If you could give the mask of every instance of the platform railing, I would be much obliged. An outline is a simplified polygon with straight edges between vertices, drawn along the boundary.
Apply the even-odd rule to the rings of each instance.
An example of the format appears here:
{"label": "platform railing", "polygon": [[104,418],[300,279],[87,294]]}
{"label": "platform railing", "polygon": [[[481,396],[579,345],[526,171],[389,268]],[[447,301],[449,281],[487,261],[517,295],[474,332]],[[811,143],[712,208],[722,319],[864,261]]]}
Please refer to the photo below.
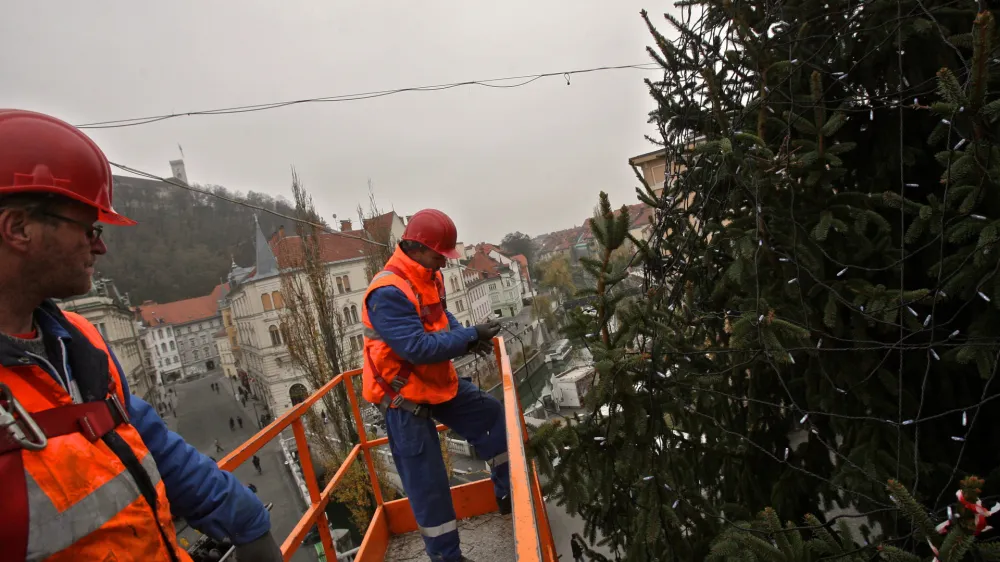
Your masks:
{"label": "platform railing", "polygon": [[[354,559],[359,562],[383,561],[390,536],[416,530],[416,524],[407,498],[385,503],[378,480],[373,459],[373,448],[388,444],[388,437],[368,440],[354,387],[354,378],[361,375],[361,370],[353,370],[336,376],[303,401],[272,422],[221,460],[218,465],[224,470],[232,471],[291,426],[298,449],[302,472],[308,489],[310,504],[290,534],[281,545],[284,560],[289,561],[302,544],[311,527],[317,525],[325,559],[332,562],[338,558],[324,511],[335,489],[355,461],[363,456],[377,508]],[[511,481],[513,532],[517,562],[555,562],[557,558],[544,502],[534,463],[527,458],[524,445],[527,433],[503,337],[494,339],[494,356],[500,367],[504,394],[504,402]],[[344,384],[360,442],[351,448],[342,464],[323,489],[319,489],[302,419],[308,410],[339,384]],[[452,487],[457,517],[461,519],[498,510],[490,479]],[[439,423],[437,431],[444,431],[449,428]]]}

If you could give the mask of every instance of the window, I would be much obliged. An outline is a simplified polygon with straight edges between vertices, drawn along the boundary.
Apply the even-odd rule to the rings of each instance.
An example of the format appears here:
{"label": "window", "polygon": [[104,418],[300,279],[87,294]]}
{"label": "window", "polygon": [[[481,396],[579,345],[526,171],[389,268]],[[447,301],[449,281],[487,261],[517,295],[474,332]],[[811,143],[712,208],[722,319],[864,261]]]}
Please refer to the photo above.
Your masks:
{"label": "window", "polygon": [[281,338],[280,331],[278,327],[273,325],[269,327],[269,332],[272,346],[276,346],[281,344]]}
{"label": "window", "polygon": [[355,335],[350,338],[351,346],[352,351],[356,352],[361,350],[364,344],[363,335]]}
{"label": "window", "polygon": [[358,311],[356,305],[351,305],[351,317],[352,323],[356,323],[355,324],[359,322]]}
{"label": "window", "polygon": [[194,360],[198,360],[200,356],[199,357],[199,352],[196,348],[193,352],[193,356]]}
{"label": "window", "polygon": [[350,292],[351,291],[351,287],[349,277],[347,274],[342,277],[346,292]]}
{"label": "window", "polygon": [[183,352],[182,351],[181,356],[182,361],[187,362],[188,360],[188,354],[185,352]]}
{"label": "window", "polygon": [[465,322],[465,327],[470,327],[470,323],[467,319]]}
{"label": "window", "polygon": [[282,295],[279,291],[272,291],[272,297],[273,305],[275,309],[283,308],[284,306]]}
{"label": "window", "polygon": [[345,291],[344,283],[343,282],[343,278],[338,276],[337,278],[336,276],[336,281],[338,292],[339,293],[344,293]]}
{"label": "window", "polygon": [[202,350],[206,358],[210,357],[211,355],[209,351],[209,349],[207,346],[202,349]]}
{"label": "window", "polygon": [[261,295],[262,306],[264,311],[269,311],[273,309],[271,296],[266,293]]}
{"label": "window", "polygon": [[106,339],[108,338],[106,331],[106,328],[104,323],[98,323],[97,326],[102,336]]}
{"label": "window", "polygon": [[171,327],[168,326],[166,329],[166,333],[168,336],[172,335],[172,332]]}
{"label": "window", "polygon": [[163,331],[162,329],[158,329],[157,331],[157,335],[158,339],[162,340],[163,338]]}
{"label": "window", "polygon": [[497,309],[493,311],[496,316],[498,317],[502,317],[502,309]]}
{"label": "window", "polygon": [[192,338],[189,338],[189,344],[192,348],[196,346],[196,341],[194,337],[190,337]]}
{"label": "window", "polygon": [[164,353],[167,351],[167,347],[165,343],[161,343],[161,349]]}
{"label": "window", "polygon": [[144,340],[140,340],[141,345],[143,349],[147,349],[147,342],[143,339]]}
{"label": "window", "polygon": [[496,289],[496,285],[495,283],[491,283],[489,286],[490,290],[494,290]]}
{"label": "window", "polygon": [[351,322],[351,318],[349,308],[345,306],[342,310],[343,318],[344,318],[344,322],[350,324]]}
{"label": "window", "polygon": [[174,341],[170,341],[169,344],[170,350],[172,351],[176,350],[175,342]]}
{"label": "window", "polygon": [[462,300],[458,300],[457,303],[457,307],[459,312],[464,312],[464,304]]}
{"label": "window", "polygon": [[207,334],[202,334],[201,337],[201,342],[202,344],[207,343]]}

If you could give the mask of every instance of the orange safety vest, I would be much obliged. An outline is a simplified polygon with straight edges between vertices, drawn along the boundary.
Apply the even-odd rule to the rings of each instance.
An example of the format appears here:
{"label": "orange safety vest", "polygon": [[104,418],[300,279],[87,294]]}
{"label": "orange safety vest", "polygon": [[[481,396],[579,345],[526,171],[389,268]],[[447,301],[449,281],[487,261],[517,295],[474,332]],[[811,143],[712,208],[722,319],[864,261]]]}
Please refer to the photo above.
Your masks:
{"label": "orange safety vest", "polygon": [[377,380],[378,375],[386,382],[392,384],[393,380],[402,373],[407,380],[397,391],[402,398],[417,404],[439,404],[451,399],[457,394],[458,378],[451,360],[436,363],[415,365],[405,361],[380,338],[370,322],[367,301],[372,291],[389,285],[402,291],[413,304],[415,311],[420,317],[426,332],[448,331],[450,327],[446,311],[443,277],[440,272],[432,273],[411,259],[398,246],[384,270],[375,276],[368,287],[362,305],[362,320],[364,328],[363,396],[368,401],[378,406],[386,395],[385,386]]}
{"label": "orange safety vest", "polygon": [[23,355],[16,366],[0,366],[0,408],[17,414],[18,425],[31,441],[29,417],[48,435],[46,447],[36,450],[25,448],[0,423],[0,478],[4,497],[0,525],[0,560],[95,561],[140,561],[191,562],[191,558],[179,547],[164,486],[154,460],[136,428],[128,424],[122,378],[99,331],[80,315],[65,311],[63,324],[73,337],[72,348],[76,353],[67,354],[85,403],[74,404],[69,393],[35,362]]}

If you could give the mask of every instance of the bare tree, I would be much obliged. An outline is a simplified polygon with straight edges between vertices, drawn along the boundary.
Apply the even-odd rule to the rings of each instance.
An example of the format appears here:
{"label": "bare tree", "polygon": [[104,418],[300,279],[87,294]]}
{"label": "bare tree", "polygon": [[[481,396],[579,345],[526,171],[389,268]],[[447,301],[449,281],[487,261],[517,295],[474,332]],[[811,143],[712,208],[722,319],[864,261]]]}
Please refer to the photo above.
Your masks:
{"label": "bare tree", "polygon": [[357,211],[367,237],[374,243],[365,244],[364,253],[366,264],[366,273],[369,281],[382,269],[394,253],[396,242],[392,232],[392,220],[377,220],[386,214],[378,205],[374,194],[372,181],[368,180],[369,196],[369,206],[367,211],[359,204]]}
{"label": "bare tree", "polygon": [[[282,314],[282,332],[292,360],[303,372],[314,391],[342,371],[343,330],[344,320],[338,315],[333,288],[320,254],[320,232],[314,224],[320,220],[315,211],[311,197],[302,186],[293,170],[292,188],[297,218],[303,219],[296,228],[299,239],[298,247],[284,249],[280,273],[282,291],[285,296],[286,306]],[[343,386],[339,385],[334,391],[324,396],[323,401],[337,439],[346,446],[357,439],[356,431],[350,421],[350,407]],[[329,451],[336,457],[337,452]]]}
{"label": "bare tree", "polygon": [[[328,382],[347,366],[355,366],[359,357],[345,356],[344,343],[346,320],[339,312],[334,290],[321,255],[320,230],[314,225],[323,221],[315,211],[311,197],[304,189],[293,170],[292,188],[297,218],[303,220],[297,226],[299,247],[285,249],[280,271],[280,278],[285,301],[281,324],[281,331],[293,362],[305,375],[314,391]],[[331,436],[327,424],[311,409],[306,416],[306,423],[311,435],[318,437],[311,440],[329,477],[336,473],[353,444],[358,441],[358,434],[352,420],[350,406],[344,384],[338,386],[322,398],[333,431]],[[347,506],[356,525],[363,530],[374,513],[374,496],[362,461],[357,461],[350,468],[334,494],[335,500]],[[380,455],[371,455],[384,500],[388,501],[397,498],[396,492],[386,475],[387,465]]]}

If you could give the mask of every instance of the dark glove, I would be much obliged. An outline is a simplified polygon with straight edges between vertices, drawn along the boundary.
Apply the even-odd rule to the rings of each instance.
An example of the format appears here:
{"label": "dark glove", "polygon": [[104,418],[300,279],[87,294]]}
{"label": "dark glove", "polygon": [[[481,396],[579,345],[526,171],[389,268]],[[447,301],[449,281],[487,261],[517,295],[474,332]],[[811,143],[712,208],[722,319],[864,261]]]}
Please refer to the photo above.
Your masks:
{"label": "dark glove", "polygon": [[487,342],[497,335],[501,328],[501,324],[493,319],[484,323],[474,326],[477,333],[478,340]]}
{"label": "dark glove", "polygon": [[470,344],[468,351],[484,357],[490,357],[493,352],[493,345],[488,341],[484,341],[476,340]]}
{"label": "dark glove", "polygon": [[270,532],[266,534],[255,540],[249,543],[236,546],[236,557],[239,562],[283,562],[283,558],[279,547]]}

